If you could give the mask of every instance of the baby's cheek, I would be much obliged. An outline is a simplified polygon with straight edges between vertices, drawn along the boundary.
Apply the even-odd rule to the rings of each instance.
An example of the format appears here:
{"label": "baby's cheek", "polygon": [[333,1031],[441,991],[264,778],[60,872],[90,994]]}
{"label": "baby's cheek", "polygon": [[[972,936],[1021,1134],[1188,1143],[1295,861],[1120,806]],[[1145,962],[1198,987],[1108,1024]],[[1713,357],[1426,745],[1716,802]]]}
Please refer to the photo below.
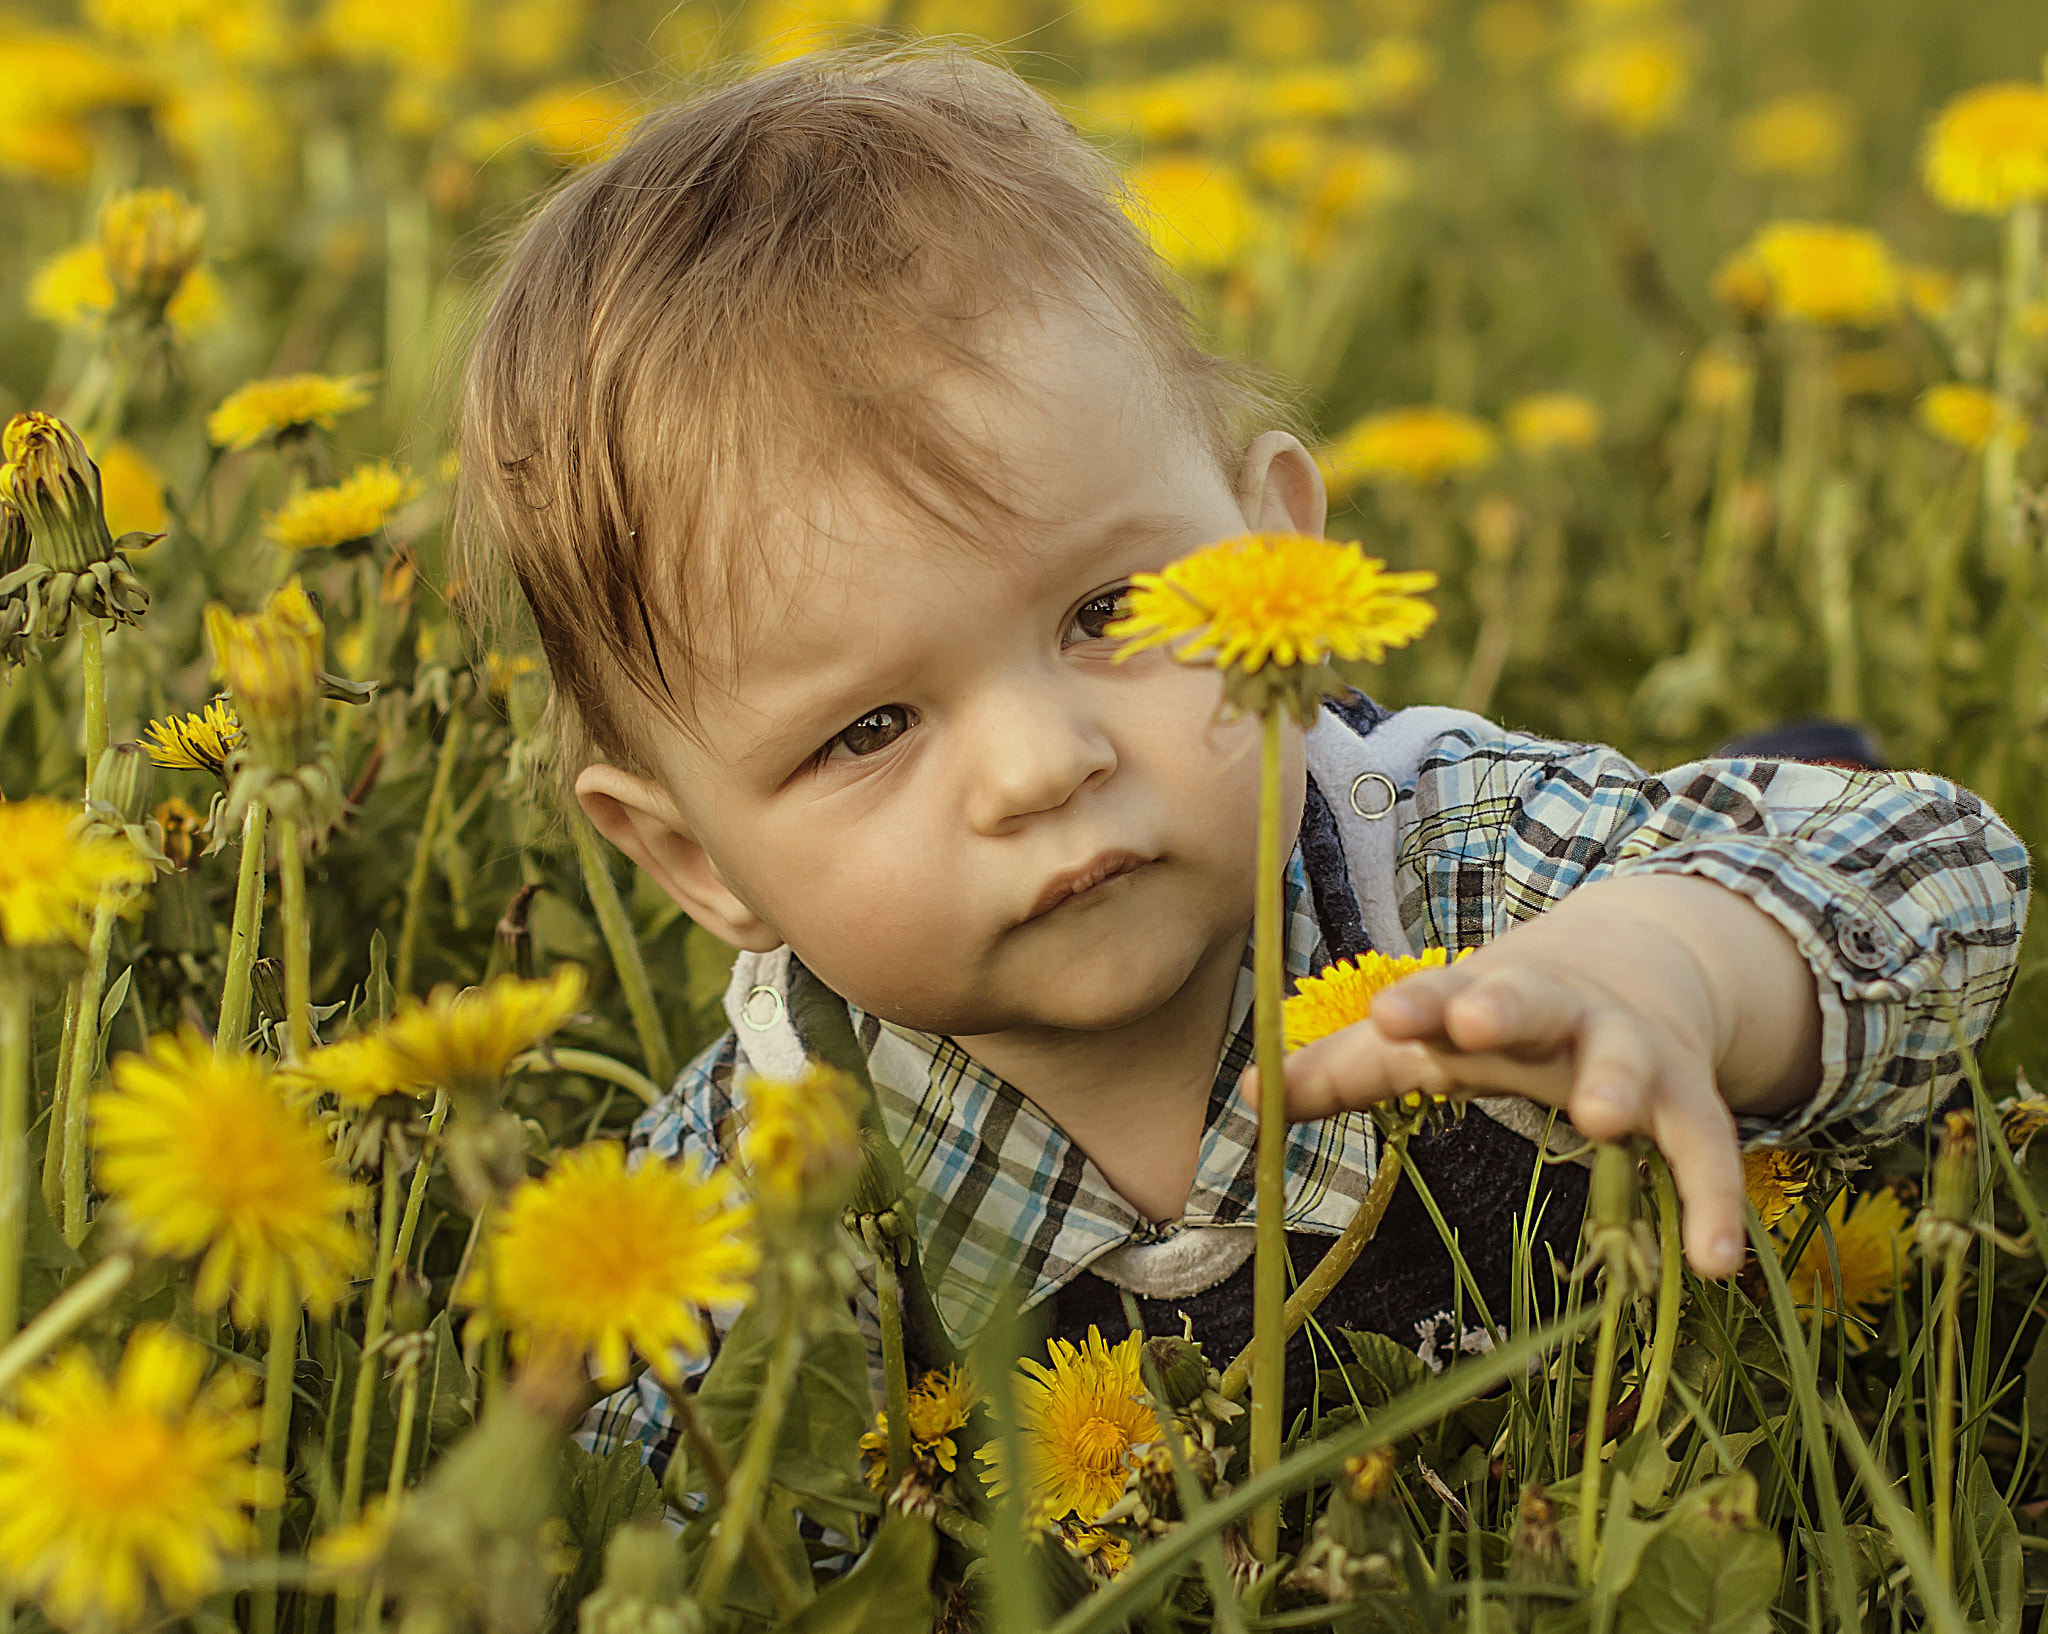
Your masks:
{"label": "baby's cheek", "polygon": [[926,1005],[944,998],[948,972],[957,980],[962,923],[957,883],[946,877],[942,858],[904,845],[865,851],[850,849],[814,868],[794,872],[784,883],[779,929],[804,963],[834,989],[865,1009],[894,1019],[912,1005]]}

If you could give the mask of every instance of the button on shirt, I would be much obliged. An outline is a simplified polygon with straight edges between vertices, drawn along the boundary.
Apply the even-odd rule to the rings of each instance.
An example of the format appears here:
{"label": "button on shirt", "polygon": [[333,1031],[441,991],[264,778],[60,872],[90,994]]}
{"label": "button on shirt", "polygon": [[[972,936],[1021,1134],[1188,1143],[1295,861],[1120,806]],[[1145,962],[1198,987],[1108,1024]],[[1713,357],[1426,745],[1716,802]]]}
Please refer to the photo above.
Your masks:
{"label": "button on shirt", "polygon": [[[1398,851],[1392,884],[1408,946],[1387,953],[1476,947],[1587,883],[1633,873],[1694,873],[1745,895],[1789,933],[1815,973],[1821,1010],[1822,1080],[1811,1100],[1776,1117],[1738,1119],[1744,1143],[1842,1152],[1888,1139],[1928,1113],[1961,1072],[1949,1004],[1973,1047],[1986,1033],[2013,974],[2030,874],[2020,839],[1974,795],[1932,775],[1745,760],[1705,760],[1652,776],[1611,748],[1558,742],[1479,723],[1438,737],[1397,791]],[[1253,1203],[1256,1121],[1235,1085],[1251,1054],[1252,964],[1248,946],[1208,1107],[1196,1179],[1180,1222],[1157,1228],[1124,1201],[1047,1115],[946,1038],[915,1033],[853,1010],[851,1019],[914,1193],[923,1263],[939,1314],[955,1339],[969,1338],[1006,1282],[1041,1302],[1111,1249],[1194,1226],[1248,1223]],[[1378,1164],[1378,1135],[1369,1117],[1353,1114],[1293,1127],[1287,1149],[1286,1221],[1289,1231],[1337,1235],[1349,1221]],[[737,1040],[730,1032],[700,1055],[632,1130],[635,1162],[729,1156],[742,1096]],[[1358,923],[1350,881],[1334,882],[1313,819],[1349,791],[1310,789],[1310,819],[1286,872],[1287,975],[1310,975],[1356,938],[1325,932],[1324,917]],[[578,1438],[600,1452],[632,1439],[660,1467],[677,1440],[672,1410],[659,1386],[647,1376],[593,1408]],[[1367,731],[1388,715],[1355,699],[1343,718]]]}

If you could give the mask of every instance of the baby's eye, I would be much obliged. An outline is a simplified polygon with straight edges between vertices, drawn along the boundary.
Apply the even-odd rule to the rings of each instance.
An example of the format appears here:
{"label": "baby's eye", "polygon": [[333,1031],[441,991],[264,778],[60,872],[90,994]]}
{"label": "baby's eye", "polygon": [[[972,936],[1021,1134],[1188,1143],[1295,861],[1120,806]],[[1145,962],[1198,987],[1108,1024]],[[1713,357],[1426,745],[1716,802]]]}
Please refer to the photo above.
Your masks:
{"label": "baby's eye", "polygon": [[1107,626],[1127,616],[1131,586],[1123,585],[1097,594],[1082,604],[1073,615],[1067,634],[1067,644],[1082,640],[1099,640],[1107,638]]}
{"label": "baby's eye", "polygon": [[838,758],[843,750],[845,756],[856,758],[871,755],[888,746],[907,730],[912,720],[911,712],[903,706],[889,705],[872,710],[838,734],[828,747],[827,758]]}

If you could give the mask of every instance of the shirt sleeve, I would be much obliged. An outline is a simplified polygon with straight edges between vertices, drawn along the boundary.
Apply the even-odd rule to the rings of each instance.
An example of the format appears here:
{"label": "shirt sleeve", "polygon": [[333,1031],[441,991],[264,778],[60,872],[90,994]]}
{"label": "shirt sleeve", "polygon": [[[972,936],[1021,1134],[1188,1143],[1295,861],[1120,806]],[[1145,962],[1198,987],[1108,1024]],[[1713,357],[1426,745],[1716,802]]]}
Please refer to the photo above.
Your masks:
{"label": "shirt sleeve", "polygon": [[1859,771],[1789,762],[1705,759],[1652,776],[1611,748],[1546,741],[1503,729],[1491,736],[1458,729],[1437,740],[1419,768],[1397,866],[1403,924],[1418,945],[1475,946],[1597,879],[1631,873],[1692,873],[1744,894],[1791,935],[1816,976],[1822,1018],[1822,1082],[1810,1101],[1779,1116],[1739,1118],[1744,1143],[1834,1150],[1884,1141],[1929,1112],[1957,1081],[1962,1065],[1950,1005],[1971,1048],[1980,1044],[2012,979],[2030,886],[2027,851],[2012,829],[1969,791],[1928,773]]}
{"label": "shirt sleeve", "polygon": [[[729,1127],[738,1046],[730,1031],[686,1066],[671,1090],[639,1117],[628,1136],[628,1165],[635,1168],[648,1161],[719,1163],[727,1160],[721,1133]],[[667,1393],[650,1373],[643,1373],[628,1385],[597,1402],[578,1425],[573,1438],[587,1450],[602,1456],[633,1443],[658,1480],[662,1477],[682,1431]],[[740,1307],[706,1311],[710,1342],[706,1355],[684,1363],[682,1373],[692,1384],[707,1370]]]}

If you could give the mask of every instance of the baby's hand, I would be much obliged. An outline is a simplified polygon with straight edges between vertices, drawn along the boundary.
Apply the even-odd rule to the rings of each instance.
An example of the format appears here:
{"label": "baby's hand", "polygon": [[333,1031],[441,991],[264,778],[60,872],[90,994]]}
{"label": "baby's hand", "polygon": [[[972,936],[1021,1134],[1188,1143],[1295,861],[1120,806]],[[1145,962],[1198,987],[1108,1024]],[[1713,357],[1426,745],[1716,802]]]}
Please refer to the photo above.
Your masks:
{"label": "baby's hand", "polygon": [[[1289,1056],[1286,1068],[1287,1115],[1298,1122],[1361,1107],[1415,1090],[1518,1094],[1563,1110],[1580,1133],[1596,1140],[1645,1133],[1663,1150],[1684,1206],[1687,1255],[1702,1277],[1730,1276],[1745,1253],[1744,1190],[1733,1112],[1779,1112],[1810,1096],[1819,1081],[1819,1011],[1812,972],[1787,933],[1739,894],[1697,877],[1656,875],[1610,880],[1587,886],[1452,965],[1415,974],[1376,996],[1370,1018]],[[1256,1100],[1256,1072],[1247,1076],[1246,1091]]]}

